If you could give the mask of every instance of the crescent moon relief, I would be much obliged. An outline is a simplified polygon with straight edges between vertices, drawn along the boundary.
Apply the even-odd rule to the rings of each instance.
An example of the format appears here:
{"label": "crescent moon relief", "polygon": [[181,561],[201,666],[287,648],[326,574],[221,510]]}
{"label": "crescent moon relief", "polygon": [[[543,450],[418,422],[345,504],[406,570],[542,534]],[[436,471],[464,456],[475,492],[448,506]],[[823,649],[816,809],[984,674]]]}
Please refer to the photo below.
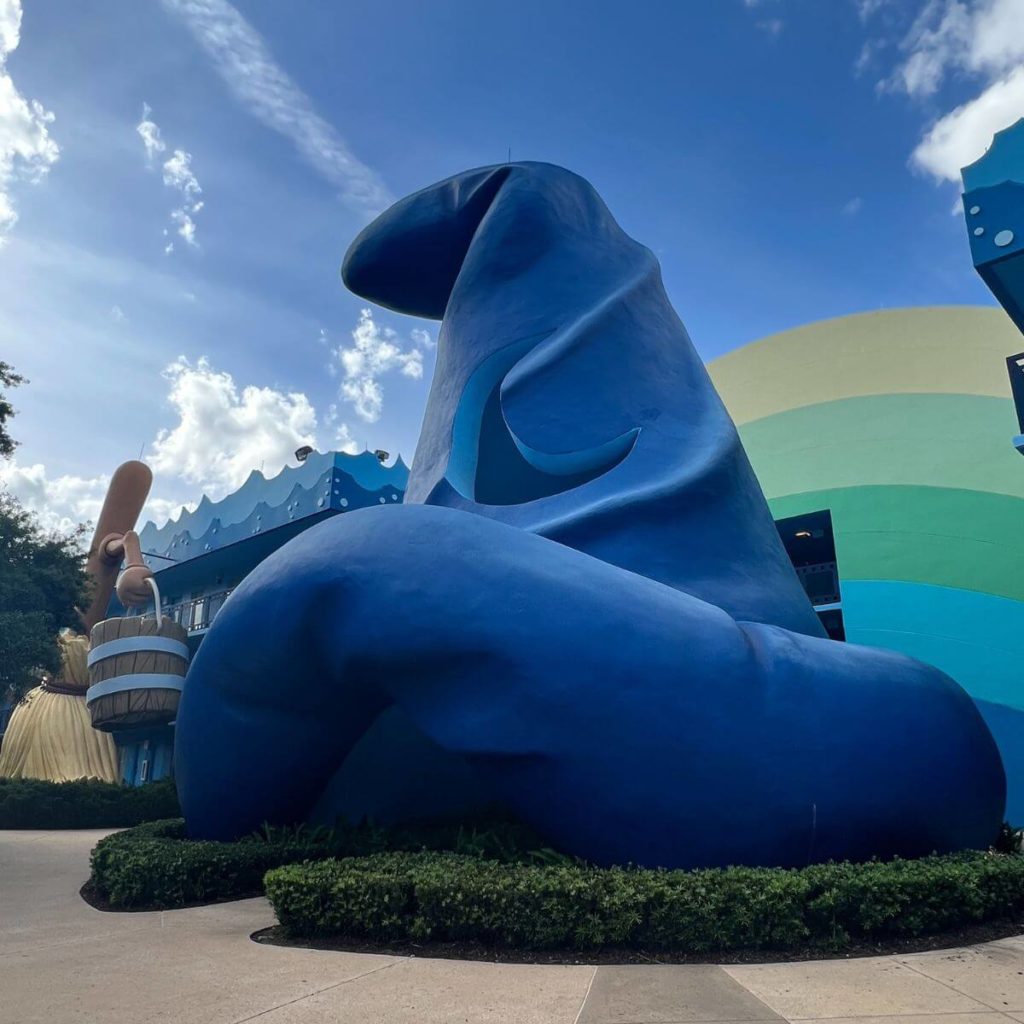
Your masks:
{"label": "crescent moon relief", "polygon": [[463,498],[483,505],[506,505],[521,504],[571,490],[603,475],[623,461],[633,448],[640,431],[635,428],[596,446],[582,450],[562,452],[542,452],[526,444],[510,428],[501,407],[501,388],[508,374],[524,355],[554,331],[522,339],[499,350],[483,361],[467,382],[453,422],[451,453],[445,478]]}

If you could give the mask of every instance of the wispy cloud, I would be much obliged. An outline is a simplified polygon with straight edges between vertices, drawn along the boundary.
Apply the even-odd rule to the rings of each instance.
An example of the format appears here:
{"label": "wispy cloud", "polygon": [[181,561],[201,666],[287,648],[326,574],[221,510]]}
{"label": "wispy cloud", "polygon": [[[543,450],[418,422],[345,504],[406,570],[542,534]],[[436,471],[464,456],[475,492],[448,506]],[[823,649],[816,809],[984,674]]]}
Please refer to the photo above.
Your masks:
{"label": "wispy cloud", "polygon": [[410,331],[410,337],[416,345],[426,349],[432,349],[436,347],[436,342],[431,336],[428,330],[421,328],[415,328]]}
{"label": "wispy cloud", "polygon": [[[197,247],[195,217],[202,209],[205,203],[200,198],[202,188],[191,166],[192,154],[182,149],[175,149],[170,157],[162,164],[162,179],[165,186],[181,194],[181,204],[169,213],[178,235],[191,247]],[[144,102],[142,118],[135,130],[142,140],[145,147],[147,162],[151,165],[155,155],[167,151],[160,128],[152,118],[152,109]],[[164,251],[169,254],[174,251],[174,241],[168,241]],[[163,233],[167,237],[170,231],[166,228]]]}
{"label": "wispy cloud", "polygon": [[228,0],[163,0],[164,7],[181,18],[212,61],[215,69],[236,98],[250,114],[291,141],[302,158],[339,191],[346,204],[361,214],[374,215],[395,201],[380,176],[355,156],[333,126],[316,113],[309,98],[275,61],[262,37]]}
{"label": "wispy cloud", "polygon": [[340,414],[337,404],[330,404],[324,422],[326,428],[333,431],[331,445],[333,449],[354,455],[363,450],[351,433],[349,425],[345,422],[340,421]]}
{"label": "wispy cloud", "polygon": [[377,422],[382,414],[384,393],[379,378],[395,369],[407,378],[420,379],[423,375],[423,355],[421,349],[429,339],[427,332],[418,328],[413,330],[411,336],[417,347],[405,350],[399,344],[396,332],[375,322],[370,308],[361,310],[359,321],[351,333],[353,345],[338,347],[335,352],[342,374],[338,397],[352,406],[357,416],[369,423]]}
{"label": "wispy cloud", "polygon": [[841,211],[843,215],[852,217],[859,213],[863,206],[863,200],[861,196],[856,196],[847,201],[843,206]]}
{"label": "wispy cloud", "polygon": [[[204,202],[198,198],[202,192],[199,182],[191,168],[191,154],[177,148],[171,157],[163,164],[163,180],[165,185],[180,192],[182,196],[182,205],[171,212],[171,219],[175,222],[179,236],[190,246],[196,247],[194,216],[203,208]],[[173,243],[169,243],[165,250],[169,252],[173,250]]]}
{"label": "wispy cloud", "polygon": [[6,69],[7,56],[19,46],[22,11],[20,0],[0,0],[0,244],[18,219],[10,189],[18,177],[33,182],[39,181],[59,158],[59,147],[49,134],[49,126],[55,117],[36,100],[27,100],[19,93]]}
{"label": "wispy cloud", "polygon": [[[778,16],[761,18],[754,23],[756,27],[770,37],[777,37],[784,30],[784,21]],[[760,9],[763,10],[767,6],[772,4],[773,0],[743,0],[743,6],[750,10]]]}
{"label": "wispy cloud", "polygon": [[165,151],[166,145],[163,140],[159,126],[151,119],[152,109],[148,104],[144,102],[142,117],[135,130],[142,139],[145,147],[147,160],[151,163],[156,155]]}
{"label": "wispy cloud", "polygon": [[859,16],[862,21],[868,21],[891,0],[855,0]]}
{"label": "wispy cloud", "polygon": [[[1024,0],[927,0],[918,6],[914,17],[901,36],[869,40],[865,52],[872,57],[893,46],[900,55],[895,67],[878,83],[879,91],[902,93],[918,101],[934,103],[944,85],[953,79],[975,79],[980,90],[974,97],[937,117],[925,131],[911,154],[911,165],[942,181],[959,182],[961,168],[981,156],[995,134],[1024,115]],[[862,9],[868,18],[883,5],[861,0]]]}

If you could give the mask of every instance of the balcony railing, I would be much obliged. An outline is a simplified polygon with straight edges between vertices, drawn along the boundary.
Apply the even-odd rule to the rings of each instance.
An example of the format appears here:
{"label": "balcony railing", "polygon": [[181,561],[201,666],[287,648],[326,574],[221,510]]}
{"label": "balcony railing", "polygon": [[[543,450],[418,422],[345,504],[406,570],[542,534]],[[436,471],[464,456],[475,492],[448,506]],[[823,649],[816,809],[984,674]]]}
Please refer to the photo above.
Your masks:
{"label": "balcony railing", "polygon": [[[163,615],[182,625],[190,633],[207,630],[232,590],[227,589],[197,598],[164,606]],[[151,617],[153,613],[147,611],[147,617]]]}

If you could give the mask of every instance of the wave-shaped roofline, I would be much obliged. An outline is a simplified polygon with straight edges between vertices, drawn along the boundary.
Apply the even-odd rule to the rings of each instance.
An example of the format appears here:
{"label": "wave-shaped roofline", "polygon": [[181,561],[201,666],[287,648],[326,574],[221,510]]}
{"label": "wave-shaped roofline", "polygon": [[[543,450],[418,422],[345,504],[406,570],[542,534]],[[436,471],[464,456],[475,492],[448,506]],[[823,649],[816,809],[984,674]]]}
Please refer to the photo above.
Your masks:
{"label": "wave-shaped roofline", "polygon": [[216,517],[225,527],[245,520],[257,503],[264,503],[273,508],[285,501],[296,485],[308,487],[329,468],[337,468],[353,479],[355,483],[366,491],[373,492],[390,485],[404,492],[410,471],[399,454],[391,466],[383,465],[373,452],[365,451],[356,455],[334,451],[322,452],[314,451],[298,466],[285,466],[273,477],[266,477],[261,470],[254,469],[238,489],[214,502],[204,493],[195,509],[190,511],[184,507],[177,519],[171,518],[160,527],[149,520],[140,532],[142,550],[162,553],[176,535],[187,531],[194,537],[203,535]]}

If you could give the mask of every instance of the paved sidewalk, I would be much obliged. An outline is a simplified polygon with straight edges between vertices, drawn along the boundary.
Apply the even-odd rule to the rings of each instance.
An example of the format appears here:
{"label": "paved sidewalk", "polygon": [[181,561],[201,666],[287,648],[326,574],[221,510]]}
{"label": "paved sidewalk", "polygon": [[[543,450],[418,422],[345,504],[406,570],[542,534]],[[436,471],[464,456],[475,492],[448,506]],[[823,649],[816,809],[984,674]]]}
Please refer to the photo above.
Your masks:
{"label": "paved sidewalk", "polygon": [[683,1024],[829,1020],[831,1024],[869,1024],[876,1018],[899,1018],[898,1024],[1024,1024],[1024,937],[951,951],[884,958],[752,966],[532,966],[434,960],[284,948],[254,944],[248,935],[274,921],[263,899],[159,913],[104,914],[84,904],[77,892],[87,873],[88,852],[103,832],[0,832],[0,1024],[136,1024],[154,1022],[186,1024],[463,1024]]}

